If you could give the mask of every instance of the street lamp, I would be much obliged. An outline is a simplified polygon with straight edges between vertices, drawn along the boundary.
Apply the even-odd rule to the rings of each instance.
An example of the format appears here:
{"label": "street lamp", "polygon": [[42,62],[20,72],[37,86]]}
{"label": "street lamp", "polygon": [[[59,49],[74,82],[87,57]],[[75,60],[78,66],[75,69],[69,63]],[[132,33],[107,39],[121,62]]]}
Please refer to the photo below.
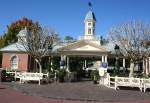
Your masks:
{"label": "street lamp", "polygon": [[119,61],[118,63],[119,58],[120,48],[118,45],[115,45],[114,49],[116,54],[116,60],[115,65],[116,73],[118,76],[119,70]]}
{"label": "street lamp", "polygon": [[49,58],[49,67],[48,65],[49,69],[49,73],[52,67],[51,62],[52,62],[51,58],[52,59],[51,55],[52,49],[52,45],[50,45],[48,46]]}

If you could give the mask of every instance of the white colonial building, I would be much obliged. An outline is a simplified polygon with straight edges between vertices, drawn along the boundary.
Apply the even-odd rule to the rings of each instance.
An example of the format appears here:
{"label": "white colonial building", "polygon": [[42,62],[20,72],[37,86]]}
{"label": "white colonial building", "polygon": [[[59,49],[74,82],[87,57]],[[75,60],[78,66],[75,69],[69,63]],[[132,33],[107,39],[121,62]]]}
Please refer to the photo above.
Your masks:
{"label": "white colonial building", "polygon": [[[72,72],[72,71],[91,70],[89,69],[97,68],[103,63],[107,64],[107,68],[109,69],[113,69],[115,65],[116,55],[114,48],[115,48],[115,44],[114,44],[109,41],[102,42],[102,39],[95,33],[96,25],[96,18],[93,11],[92,13],[91,9],[86,15],[84,22],[85,24],[85,31],[84,35],[79,37],[79,40],[69,43],[64,42],[60,43],[52,49],[52,56],[50,57],[54,58],[57,57],[57,61],[58,65],[63,65],[67,70],[68,71]],[[15,44],[20,45],[18,39],[18,42],[7,46],[1,49],[3,53],[2,66],[2,68],[9,69],[14,69],[21,71],[32,71],[36,66],[36,64],[31,56],[26,53],[25,49],[20,48],[24,50],[19,51],[21,50]],[[119,64],[121,68],[128,68],[129,66],[129,60],[120,55],[119,58]],[[146,72],[149,73],[150,71],[150,58],[145,61],[146,67]],[[27,30],[25,29],[19,32],[18,36],[24,38],[27,34]],[[51,69],[53,64],[54,65],[52,62],[49,64],[49,60],[43,62],[43,66],[46,62],[47,65],[51,65]],[[50,67],[46,67],[44,68],[48,68]]]}

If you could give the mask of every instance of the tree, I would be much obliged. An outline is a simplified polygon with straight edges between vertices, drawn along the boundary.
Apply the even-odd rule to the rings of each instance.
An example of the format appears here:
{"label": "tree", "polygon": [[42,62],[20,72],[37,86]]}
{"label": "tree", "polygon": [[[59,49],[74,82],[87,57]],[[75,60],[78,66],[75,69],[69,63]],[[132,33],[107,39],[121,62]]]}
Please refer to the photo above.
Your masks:
{"label": "tree", "polygon": [[67,35],[68,36],[65,36],[64,40],[67,42],[71,42],[76,40],[71,36]]}
{"label": "tree", "polygon": [[[42,58],[43,58],[50,55],[53,47],[56,45],[56,41],[57,41],[58,34],[57,34],[52,30],[45,28],[40,27],[37,25],[38,26],[34,26],[29,30],[28,28],[27,32],[28,30],[28,35],[26,36],[26,40],[23,38],[19,38],[20,40],[21,46],[23,46],[28,54],[33,57],[39,66],[39,72],[42,73]],[[20,47],[18,46],[18,48],[22,48]]]}
{"label": "tree", "polygon": [[4,45],[2,46],[10,45],[8,44],[15,43],[17,40],[17,35],[21,29],[25,28],[26,26],[27,29],[31,29],[33,27],[31,26],[39,25],[39,23],[38,22],[34,22],[31,20],[25,17],[23,17],[23,18],[14,22],[13,22],[8,26],[7,27],[8,31],[7,29],[7,34],[6,32],[3,39]]}
{"label": "tree", "polygon": [[[23,17],[23,18],[14,22],[13,22],[8,26],[7,27],[7,32],[3,34],[5,35],[0,36],[0,48],[4,48],[3,47],[13,43],[17,42],[17,35],[21,29],[25,28],[26,26],[27,29],[31,29],[33,26],[38,27],[35,25],[39,25],[39,23],[38,22],[34,22],[31,20],[25,17]],[[0,53],[0,64],[1,66],[2,57],[2,53]]]}
{"label": "tree", "polygon": [[5,37],[5,35],[4,35],[0,37],[0,48],[4,47],[5,43],[4,45]]}
{"label": "tree", "polygon": [[139,21],[134,21],[136,22],[129,22],[121,25],[121,26],[113,28],[110,31],[109,36],[112,41],[119,46],[122,54],[126,57],[130,59],[130,72],[129,77],[132,77],[134,71],[135,65],[147,58],[150,54],[150,44],[149,46],[150,38],[150,26],[149,24],[145,24]]}

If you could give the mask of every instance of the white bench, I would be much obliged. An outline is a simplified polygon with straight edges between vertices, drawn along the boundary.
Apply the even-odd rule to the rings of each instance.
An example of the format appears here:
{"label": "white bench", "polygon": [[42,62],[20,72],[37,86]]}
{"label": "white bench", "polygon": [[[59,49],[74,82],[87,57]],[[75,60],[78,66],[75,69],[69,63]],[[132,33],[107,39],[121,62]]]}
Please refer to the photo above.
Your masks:
{"label": "white bench", "polygon": [[150,88],[150,79],[141,79],[142,81],[144,92],[146,92],[146,89],[149,88]]}
{"label": "white bench", "polygon": [[140,78],[135,78],[121,77],[115,77],[115,89],[117,90],[119,86],[132,87],[138,87],[142,93],[142,91],[143,85]]}
{"label": "white bench", "polygon": [[8,71],[5,73],[9,74],[13,74],[15,79],[19,78],[19,80],[22,74],[22,72],[12,71]]}
{"label": "white bench", "polygon": [[47,75],[49,74],[37,73],[26,72],[22,73],[22,74],[20,78],[20,83],[23,83],[27,81],[38,81],[39,86],[40,85],[40,81],[43,79],[43,75],[49,76]]}

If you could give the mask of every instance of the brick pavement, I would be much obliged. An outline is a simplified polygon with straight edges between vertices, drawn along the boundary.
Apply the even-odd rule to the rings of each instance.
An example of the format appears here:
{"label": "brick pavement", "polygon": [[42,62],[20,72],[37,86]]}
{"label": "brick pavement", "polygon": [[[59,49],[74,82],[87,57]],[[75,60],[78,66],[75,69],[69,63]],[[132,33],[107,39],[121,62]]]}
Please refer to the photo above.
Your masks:
{"label": "brick pavement", "polygon": [[[102,102],[86,101],[77,101],[67,100],[51,99],[44,98],[32,96],[21,93],[21,92],[8,87],[7,85],[0,85],[0,103],[113,103],[111,102]],[[119,102],[113,102],[116,103],[150,103],[150,100],[142,100],[138,101],[134,100],[136,101],[128,101],[124,102],[126,101],[122,102],[121,101]]]}

